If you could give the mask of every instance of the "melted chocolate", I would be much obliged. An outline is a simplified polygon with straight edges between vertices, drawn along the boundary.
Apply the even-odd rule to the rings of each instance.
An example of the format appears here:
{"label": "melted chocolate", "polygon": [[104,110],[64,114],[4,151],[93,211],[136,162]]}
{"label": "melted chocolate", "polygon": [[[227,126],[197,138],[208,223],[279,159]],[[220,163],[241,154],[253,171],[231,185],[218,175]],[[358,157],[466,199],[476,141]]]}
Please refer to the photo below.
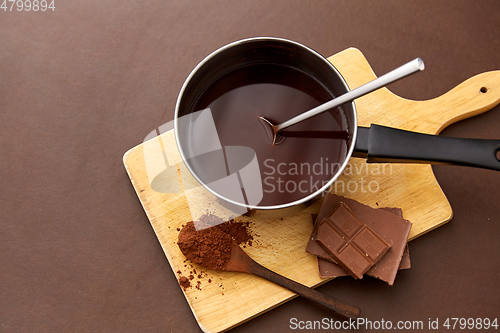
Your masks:
{"label": "melted chocolate", "polygon": [[304,73],[289,67],[269,64],[255,64],[238,69],[223,76],[211,84],[199,98],[192,112],[210,108],[222,146],[243,146],[250,147],[256,152],[260,170],[264,196],[258,206],[270,206],[284,204],[304,198],[322,187],[334,176],[347,156],[347,124],[342,109],[336,108],[290,127],[287,131],[292,134],[277,145],[273,146],[258,119],[261,115],[276,124],[282,122],[332,99],[330,92],[316,80]]}

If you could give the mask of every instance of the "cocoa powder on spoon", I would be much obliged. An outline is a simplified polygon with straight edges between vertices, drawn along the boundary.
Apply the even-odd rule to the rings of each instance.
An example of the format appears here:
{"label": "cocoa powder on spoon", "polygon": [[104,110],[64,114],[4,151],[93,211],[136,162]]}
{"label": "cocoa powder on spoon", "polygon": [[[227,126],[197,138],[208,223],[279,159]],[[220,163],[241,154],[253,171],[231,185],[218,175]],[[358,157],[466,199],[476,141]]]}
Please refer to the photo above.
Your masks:
{"label": "cocoa powder on spoon", "polygon": [[186,224],[180,231],[178,239],[178,245],[185,256],[190,260],[195,263],[208,268],[220,270],[226,266],[230,258],[231,252],[231,245],[232,239],[230,235],[215,227],[204,229],[197,231],[192,221]]}
{"label": "cocoa powder on spoon", "polygon": [[[225,267],[230,259],[231,251],[231,244],[232,240],[239,244],[245,244],[252,245],[253,236],[249,233],[248,226],[249,222],[236,222],[232,220],[216,226],[196,231],[193,221],[187,223],[180,231],[177,242],[183,254],[190,260],[195,263],[208,268],[219,270]],[[209,225],[213,225],[222,222],[220,218],[211,214],[205,214],[200,218],[200,222]]]}

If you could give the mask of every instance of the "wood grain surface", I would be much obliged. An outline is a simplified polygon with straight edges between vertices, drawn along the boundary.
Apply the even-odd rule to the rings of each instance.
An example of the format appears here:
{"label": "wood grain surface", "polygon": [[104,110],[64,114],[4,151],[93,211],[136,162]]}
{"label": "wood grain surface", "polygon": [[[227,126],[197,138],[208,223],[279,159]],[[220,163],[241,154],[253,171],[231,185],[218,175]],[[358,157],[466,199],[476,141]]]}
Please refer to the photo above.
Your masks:
{"label": "wood grain surface", "polygon": [[[127,172],[174,273],[187,277],[194,269],[202,276],[192,281],[193,287],[184,289],[184,294],[202,330],[206,332],[219,332],[229,329],[279,305],[296,296],[291,292],[260,278],[245,274],[211,271],[187,262],[176,244],[179,228],[191,218],[179,178],[174,179],[171,188],[179,187],[179,193],[160,193],[151,188],[145,161],[145,152],[157,151],[160,146],[167,157],[168,165],[174,165],[173,175],[179,174],[184,167],[176,148],[173,130],[128,150],[123,159]],[[452,216],[452,210],[429,165],[389,164],[367,164],[361,159],[351,158],[349,166],[333,187],[333,192],[352,198],[374,207],[401,207],[404,214],[413,224],[409,239],[413,239],[449,221]],[[451,123],[486,111],[498,104],[500,100],[500,70],[474,76],[440,97],[425,101],[413,101],[400,98],[384,88],[356,100],[359,125],[366,126],[373,123],[432,134],[436,134]],[[300,206],[284,211],[263,213],[257,212],[250,217],[241,217],[241,221],[250,221],[255,240],[252,245],[244,249],[252,258],[264,266],[291,279],[312,287],[328,282],[318,276],[316,258],[304,250],[312,229],[311,215],[319,210],[321,200],[308,207]],[[376,77],[360,50],[350,48],[329,58],[345,78],[352,90]],[[157,162],[152,165],[157,171],[165,168],[166,162],[162,153],[157,155]]]}

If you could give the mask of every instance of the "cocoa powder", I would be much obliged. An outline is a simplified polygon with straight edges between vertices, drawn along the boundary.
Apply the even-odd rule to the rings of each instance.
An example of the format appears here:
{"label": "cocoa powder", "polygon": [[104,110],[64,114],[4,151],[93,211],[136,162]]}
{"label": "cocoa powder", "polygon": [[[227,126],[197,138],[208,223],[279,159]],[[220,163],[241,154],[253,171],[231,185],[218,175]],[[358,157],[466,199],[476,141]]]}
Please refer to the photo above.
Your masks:
{"label": "cocoa powder", "polygon": [[243,244],[247,244],[252,247],[253,236],[249,233],[248,229],[249,225],[249,222],[236,222],[231,220],[227,222],[216,226],[218,228],[229,235],[239,244],[237,245]]}
{"label": "cocoa powder", "polygon": [[230,235],[239,245],[244,243],[251,246],[252,244],[253,236],[249,232],[249,228],[250,222],[235,222],[234,220],[230,220],[226,222],[221,218],[209,213],[206,213],[197,220],[196,225],[199,228],[205,226],[208,230],[212,225],[219,229],[225,233]]}
{"label": "cocoa powder", "polygon": [[178,244],[183,254],[193,262],[202,266],[213,269],[221,269],[225,267],[230,259],[232,238],[229,234],[225,233],[218,228],[209,228],[196,231],[196,230],[192,221],[186,224],[180,231],[178,239]]}
{"label": "cocoa powder", "polygon": [[[227,264],[230,258],[231,252],[231,244],[233,240],[238,244],[243,246],[247,245],[252,246],[253,237],[249,231],[250,222],[236,222],[230,219],[230,221],[211,227],[197,231],[192,221],[183,226],[180,230],[177,243],[185,257],[192,262],[211,269],[223,269]],[[211,214],[204,214],[197,223],[205,223],[208,225],[213,225],[221,222],[221,219]],[[191,276],[184,278],[191,287]],[[186,288],[181,281],[184,277],[180,277],[179,281],[185,290]],[[200,283],[196,283],[195,287],[200,290]],[[196,275],[196,270],[190,273]],[[198,274],[198,278],[201,279],[201,274]]]}
{"label": "cocoa powder", "polygon": [[179,282],[182,288],[183,287],[185,289],[192,286],[191,285],[191,284],[189,279],[183,276],[182,275],[179,279]]}

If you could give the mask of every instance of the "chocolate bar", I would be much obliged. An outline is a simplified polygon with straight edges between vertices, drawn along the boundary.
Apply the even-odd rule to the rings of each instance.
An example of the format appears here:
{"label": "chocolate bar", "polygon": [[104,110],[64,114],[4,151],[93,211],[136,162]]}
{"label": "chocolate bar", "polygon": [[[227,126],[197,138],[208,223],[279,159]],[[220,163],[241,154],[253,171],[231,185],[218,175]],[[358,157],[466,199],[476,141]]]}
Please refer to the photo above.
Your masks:
{"label": "chocolate bar", "polygon": [[[398,269],[410,268],[409,256],[407,254],[403,255],[407,246],[407,240],[411,227],[411,223],[403,218],[386,211],[386,208],[382,209],[376,209],[360,203],[354,200],[328,193],[325,197],[317,217],[316,221],[320,221],[331,213],[341,202],[345,202],[358,218],[366,224],[382,237],[391,247],[380,261],[367,271],[366,274],[384,281],[391,285],[393,285]],[[347,275],[347,273],[339,266],[329,262],[319,260],[320,277],[335,277]],[[319,223],[316,223],[307,246],[306,251],[321,258],[332,260],[319,244],[315,242]]]}
{"label": "chocolate bar", "polygon": [[384,240],[369,227],[359,220],[349,208],[342,202],[339,207],[329,216],[321,221],[318,230],[318,234],[316,240],[337,262],[341,266],[352,276],[359,279],[362,278],[364,273],[380,260],[390,247]]}
{"label": "chocolate bar", "polygon": [[[328,260],[323,259],[318,257],[317,259],[320,278],[334,278],[344,276],[350,276],[342,267],[335,263],[334,263],[332,257]],[[399,270],[407,269],[411,268],[411,263],[409,253],[409,248],[408,243],[404,250],[400,263]],[[382,208],[377,208],[391,213],[399,217],[403,217],[401,208],[395,208],[386,207]],[[312,222],[314,226],[317,218],[317,214],[312,214]]]}

